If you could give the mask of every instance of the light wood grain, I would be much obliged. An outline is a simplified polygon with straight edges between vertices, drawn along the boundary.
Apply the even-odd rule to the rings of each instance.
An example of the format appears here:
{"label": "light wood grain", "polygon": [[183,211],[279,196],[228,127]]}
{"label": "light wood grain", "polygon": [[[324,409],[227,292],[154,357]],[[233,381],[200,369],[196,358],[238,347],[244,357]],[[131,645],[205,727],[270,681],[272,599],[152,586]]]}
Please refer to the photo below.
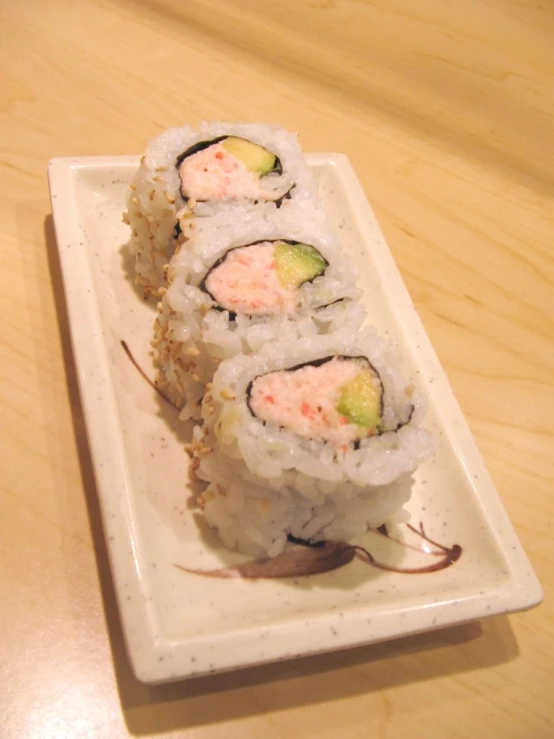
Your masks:
{"label": "light wood grain", "polygon": [[[0,494],[1,636],[0,736],[7,738],[62,737],[188,736],[201,738],[307,737],[422,737],[550,737],[554,735],[552,573],[554,366],[553,234],[554,216],[554,6],[538,0],[390,1],[369,2],[338,0],[268,3],[251,0],[53,0],[4,2],[0,9],[0,197],[4,327],[0,371],[2,485]],[[274,121],[299,132],[304,150],[342,150],[352,158],[410,291],[548,598],[534,611],[381,645],[162,688],[144,688],[133,679],[123,649],[76,384],[46,182],[46,164],[52,156],[139,153],[148,139],[170,125],[216,118]]]}

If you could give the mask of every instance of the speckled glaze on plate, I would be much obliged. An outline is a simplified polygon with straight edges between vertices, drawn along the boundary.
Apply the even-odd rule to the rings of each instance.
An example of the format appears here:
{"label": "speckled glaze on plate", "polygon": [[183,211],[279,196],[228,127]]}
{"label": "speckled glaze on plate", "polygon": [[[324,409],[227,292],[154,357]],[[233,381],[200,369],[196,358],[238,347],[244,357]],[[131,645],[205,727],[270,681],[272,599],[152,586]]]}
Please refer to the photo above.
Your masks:
{"label": "speckled glaze on plate", "polygon": [[342,154],[307,154],[332,221],[355,262],[372,323],[399,343],[408,373],[430,398],[428,428],[438,435],[439,445],[436,455],[419,469],[409,509],[415,529],[422,523],[429,538],[451,551],[456,543],[463,551],[449,567],[413,575],[392,570],[426,569],[435,547],[404,525],[390,532],[398,541],[373,531],[355,541],[393,571],[380,570],[359,557],[327,573],[284,579],[212,578],[179,569],[213,570],[242,562],[245,558],[226,552],[189,507],[188,460],[182,448],[191,430],[176,420],[176,412],[159,398],[132,365],[121,344],[124,339],[139,364],[152,376],[150,347],[154,310],[133,287],[133,269],[121,252],[129,231],[121,219],[127,185],[138,164],[138,157],[104,157],[51,160],[49,174],[53,210],[78,376],[110,558],[128,652],[137,677],[144,682],[162,682],[393,638],[487,616],[530,608],[542,600],[542,590],[517,538],[348,159]]}

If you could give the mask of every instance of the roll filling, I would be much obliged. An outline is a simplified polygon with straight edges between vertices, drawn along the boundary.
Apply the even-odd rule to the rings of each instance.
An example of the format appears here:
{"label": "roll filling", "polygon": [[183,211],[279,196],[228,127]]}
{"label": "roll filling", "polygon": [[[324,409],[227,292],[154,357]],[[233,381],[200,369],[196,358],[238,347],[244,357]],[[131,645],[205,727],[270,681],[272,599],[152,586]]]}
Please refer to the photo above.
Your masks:
{"label": "roll filling", "polygon": [[176,165],[181,183],[181,194],[185,200],[193,199],[197,201],[214,201],[232,199],[267,200],[278,200],[286,194],[286,187],[281,193],[264,186],[264,179],[270,174],[281,175],[282,171],[281,163],[277,156],[265,148],[248,140],[233,136],[228,136],[197,144],[187,150],[177,158]]}
{"label": "roll filling", "polygon": [[257,316],[283,314],[291,314],[298,310],[301,300],[298,290],[301,285],[314,279],[324,273],[328,263],[316,249],[310,245],[289,241],[267,241],[230,249],[208,272],[200,286],[213,300],[220,309],[227,310],[233,315]]}
{"label": "roll filling", "polygon": [[383,410],[383,387],[378,373],[365,357],[350,357],[338,355],[288,369],[275,371],[256,377],[249,385],[247,391],[247,402],[252,415],[263,421],[289,430],[302,437],[331,443],[338,447],[344,447],[380,433]]}

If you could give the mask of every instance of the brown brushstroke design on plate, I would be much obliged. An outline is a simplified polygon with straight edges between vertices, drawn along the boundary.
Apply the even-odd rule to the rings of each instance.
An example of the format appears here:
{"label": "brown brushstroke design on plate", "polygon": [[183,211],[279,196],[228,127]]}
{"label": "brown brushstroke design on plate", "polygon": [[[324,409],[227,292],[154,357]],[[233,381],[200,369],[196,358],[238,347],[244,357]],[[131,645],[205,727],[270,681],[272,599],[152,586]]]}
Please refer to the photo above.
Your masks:
{"label": "brown brushstroke design on plate", "polygon": [[155,383],[146,373],[139,364],[133,355],[126,341],[122,339],[120,342],[122,347],[130,361],[140,374],[146,381],[163,399],[165,401],[173,407],[176,408],[174,404]]}
{"label": "brown brushstroke design on plate", "polygon": [[414,550],[421,554],[438,559],[425,566],[417,567],[399,567],[377,560],[366,548],[344,542],[318,542],[313,544],[291,537],[294,548],[287,549],[275,557],[249,561],[224,568],[209,570],[201,570],[189,568],[175,563],[175,567],[187,573],[217,578],[263,579],[294,578],[320,574],[338,569],[350,563],[356,558],[378,569],[404,574],[422,574],[435,572],[448,568],[458,560],[462,553],[462,547],[457,544],[448,547],[428,538],[421,521],[418,528],[407,523],[407,528],[436,549],[429,550],[414,546],[390,535],[385,524],[375,530],[381,535],[403,547]]}

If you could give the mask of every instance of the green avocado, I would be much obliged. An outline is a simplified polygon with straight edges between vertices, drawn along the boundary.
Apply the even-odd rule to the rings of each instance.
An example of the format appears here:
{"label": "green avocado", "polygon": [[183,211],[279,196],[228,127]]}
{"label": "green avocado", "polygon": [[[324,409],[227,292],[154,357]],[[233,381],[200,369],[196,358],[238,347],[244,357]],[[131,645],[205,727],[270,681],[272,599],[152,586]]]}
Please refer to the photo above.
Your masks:
{"label": "green avocado", "polygon": [[382,386],[375,372],[368,369],[360,371],[351,381],[344,386],[337,410],[351,422],[365,429],[378,431],[381,420],[382,396]]}
{"label": "green avocado", "polygon": [[221,141],[221,146],[229,153],[244,163],[250,171],[261,176],[265,175],[272,171],[275,165],[276,159],[275,155],[263,147],[241,138],[235,137],[229,137]]}
{"label": "green avocado", "polygon": [[319,252],[314,247],[301,243],[276,242],[274,253],[277,276],[282,286],[293,290],[306,282],[312,280],[324,272],[328,264]]}

